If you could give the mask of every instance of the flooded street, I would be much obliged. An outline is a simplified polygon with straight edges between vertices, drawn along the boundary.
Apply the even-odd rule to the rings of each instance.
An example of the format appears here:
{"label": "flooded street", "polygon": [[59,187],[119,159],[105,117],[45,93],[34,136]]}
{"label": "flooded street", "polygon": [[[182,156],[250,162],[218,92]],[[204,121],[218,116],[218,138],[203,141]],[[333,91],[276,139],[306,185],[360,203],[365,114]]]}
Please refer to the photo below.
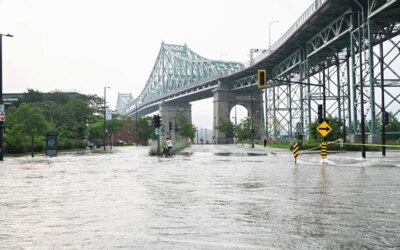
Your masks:
{"label": "flooded street", "polygon": [[6,158],[0,165],[0,248],[77,249],[162,249],[337,249],[341,248],[396,249],[400,248],[400,152],[388,152],[385,159],[378,153],[367,152],[367,160],[362,160],[359,152],[353,153],[328,154],[329,164],[321,166],[319,154],[300,155],[296,166],[291,152],[287,150],[257,148],[252,150],[245,146],[229,146],[196,145],[172,159],[149,157],[147,147],[117,147],[112,153],[79,155],[71,154],[48,159],[41,157]]}

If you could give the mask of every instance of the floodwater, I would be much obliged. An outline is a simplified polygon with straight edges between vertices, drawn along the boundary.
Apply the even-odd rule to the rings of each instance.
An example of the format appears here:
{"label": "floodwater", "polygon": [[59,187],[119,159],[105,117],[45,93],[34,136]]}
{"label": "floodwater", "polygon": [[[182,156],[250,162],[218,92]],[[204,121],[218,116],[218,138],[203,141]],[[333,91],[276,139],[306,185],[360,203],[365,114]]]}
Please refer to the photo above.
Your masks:
{"label": "floodwater", "polygon": [[6,158],[0,165],[0,249],[32,248],[42,249],[273,249],[400,249],[400,152],[388,152],[386,158],[377,153],[367,152],[367,160],[362,159],[359,153],[329,154],[328,164],[321,164],[319,154],[301,154],[295,166],[291,152],[283,150],[230,146],[197,145],[172,159],[149,157],[146,147],[116,147],[112,153],[76,154],[67,154],[54,158],[34,157]]}

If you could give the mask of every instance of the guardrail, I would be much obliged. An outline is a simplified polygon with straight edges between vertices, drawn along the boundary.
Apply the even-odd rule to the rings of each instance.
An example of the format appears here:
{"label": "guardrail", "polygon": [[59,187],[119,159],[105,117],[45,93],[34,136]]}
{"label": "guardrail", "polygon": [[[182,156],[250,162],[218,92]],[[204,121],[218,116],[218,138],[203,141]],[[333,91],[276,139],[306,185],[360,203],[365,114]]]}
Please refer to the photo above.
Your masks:
{"label": "guardrail", "polygon": [[313,4],[305,11],[295,23],[295,24],[291,26],[287,32],[264,53],[261,54],[256,57],[251,61],[245,63],[245,68],[247,68],[253,65],[267,57],[274,51],[276,50],[284,44],[303,24],[307,22],[310,17],[328,1],[329,0],[315,0]]}

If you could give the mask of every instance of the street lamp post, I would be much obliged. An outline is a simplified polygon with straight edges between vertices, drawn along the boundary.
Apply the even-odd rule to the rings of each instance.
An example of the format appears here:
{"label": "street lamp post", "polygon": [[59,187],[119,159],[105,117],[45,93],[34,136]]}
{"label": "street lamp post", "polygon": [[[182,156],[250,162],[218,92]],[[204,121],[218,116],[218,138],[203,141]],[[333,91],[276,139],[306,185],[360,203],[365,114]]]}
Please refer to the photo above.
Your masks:
{"label": "street lamp post", "polygon": [[111,87],[109,87],[105,86],[104,89],[104,123],[103,127],[104,137],[104,143],[103,148],[105,152],[106,150],[106,133],[107,135],[106,126],[106,89]]}
{"label": "street lamp post", "polygon": [[[3,98],[3,90],[2,73],[2,37],[5,36],[9,37],[13,37],[13,35],[7,34],[1,34],[0,32],[0,106],[2,106],[2,108],[5,112]],[[0,122],[0,161],[3,161],[3,132],[4,122],[2,119]]]}
{"label": "street lamp post", "polygon": [[280,21],[276,20],[269,23],[269,30],[268,28],[269,36],[269,48],[271,54],[271,25]]}
{"label": "street lamp post", "polygon": [[251,130],[252,142],[251,147],[254,148],[254,132],[253,117],[253,89],[251,92],[251,118],[250,116],[251,120]]}
{"label": "street lamp post", "polygon": [[136,108],[134,109],[136,109],[135,114],[135,125],[136,141],[136,146],[138,146],[138,121],[137,106],[137,100],[136,98],[135,104]]}
{"label": "street lamp post", "polygon": [[[265,100],[265,135],[268,136],[268,105],[267,101],[268,99],[267,94],[267,90],[266,86],[264,90]],[[269,46],[268,48],[270,53],[272,52],[271,47],[271,25],[279,22],[278,20],[274,20],[268,24],[268,32]]]}

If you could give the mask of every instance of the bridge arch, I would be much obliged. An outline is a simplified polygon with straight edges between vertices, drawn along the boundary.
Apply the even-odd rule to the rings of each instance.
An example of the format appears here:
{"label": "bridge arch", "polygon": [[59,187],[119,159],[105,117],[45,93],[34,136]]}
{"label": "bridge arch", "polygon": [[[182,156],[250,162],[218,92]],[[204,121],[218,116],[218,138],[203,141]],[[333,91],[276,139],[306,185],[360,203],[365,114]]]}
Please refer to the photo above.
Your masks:
{"label": "bridge arch", "polygon": [[262,92],[258,90],[254,91],[235,91],[223,88],[221,84],[219,87],[213,90],[214,98],[213,102],[214,104],[214,136],[216,144],[223,144],[227,142],[226,138],[224,133],[216,129],[222,120],[230,119],[230,115],[231,111],[236,105],[240,105],[244,107],[248,112],[248,116],[252,120],[253,127],[256,133],[256,138],[260,138],[264,134],[263,131],[263,103]]}
{"label": "bridge arch", "polygon": [[230,111],[230,119],[232,123],[236,125],[239,124],[242,120],[243,119],[247,117],[250,117],[250,108],[246,107],[243,105],[239,103],[235,104],[237,105],[233,105]]}

